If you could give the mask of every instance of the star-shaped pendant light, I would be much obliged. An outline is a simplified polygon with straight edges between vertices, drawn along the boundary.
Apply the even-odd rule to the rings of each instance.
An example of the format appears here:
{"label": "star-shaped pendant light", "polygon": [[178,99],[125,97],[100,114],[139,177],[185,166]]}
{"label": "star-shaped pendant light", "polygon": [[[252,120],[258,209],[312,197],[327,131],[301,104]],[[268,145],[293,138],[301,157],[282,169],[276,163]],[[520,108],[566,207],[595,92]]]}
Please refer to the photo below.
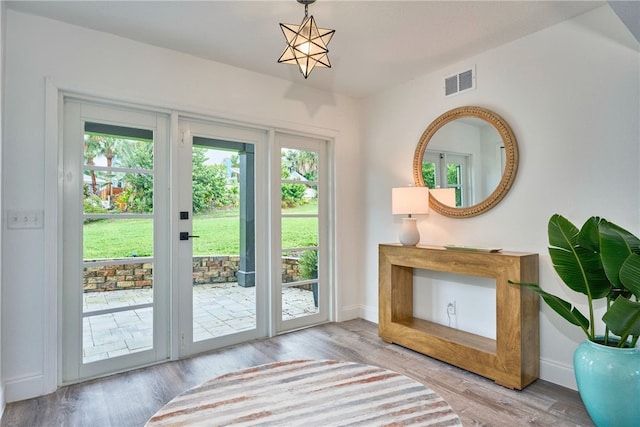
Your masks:
{"label": "star-shaped pendant light", "polygon": [[308,16],[308,5],[316,1],[314,0],[296,0],[300,3],[305,5],[305,15],[300,25],[288,24],[279,23],[287,42],[287,46],[278,61],[279,63],[292,64],[296,64],[303,75],[306,79],[315,66],[319,66],[331,68],[329,59],[327,46],[336,30],[318,28],[313,16]]}

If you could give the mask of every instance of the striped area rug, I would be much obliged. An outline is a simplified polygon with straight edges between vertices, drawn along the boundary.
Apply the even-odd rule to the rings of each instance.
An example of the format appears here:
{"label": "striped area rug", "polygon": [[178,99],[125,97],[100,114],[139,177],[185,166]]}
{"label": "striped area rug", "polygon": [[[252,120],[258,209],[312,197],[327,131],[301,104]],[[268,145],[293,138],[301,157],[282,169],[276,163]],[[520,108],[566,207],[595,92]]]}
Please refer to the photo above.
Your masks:
{"label": "striped area rug", "polygon": [[460,426],[461,422],[450,406],[438,395],[423,384],[395,372],[378,367],[354,363],[331,360],[295,360],[267,364],[230,373],[206,382],[176,397],[160,410],[146,423],[147,427],[196,425],[203,426],[306,426]]}

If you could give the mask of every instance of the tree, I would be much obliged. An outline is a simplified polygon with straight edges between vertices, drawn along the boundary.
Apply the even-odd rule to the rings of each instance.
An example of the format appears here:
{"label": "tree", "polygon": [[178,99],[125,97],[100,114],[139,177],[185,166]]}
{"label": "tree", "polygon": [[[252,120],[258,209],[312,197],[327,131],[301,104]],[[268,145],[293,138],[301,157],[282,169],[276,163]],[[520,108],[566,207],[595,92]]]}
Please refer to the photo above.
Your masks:
{"label": "tree", "polygon": [[[146,173],[126,173],[123,179],[124,183],[124,187],[123,191],[116,200],[121,210],[126,211],[140,213],[153,213],[153,175]],[[135,142],[119,144],[116,159],[117,165],[123,167],[132,169],[153,170],[154,165],[153,154],[153,141],[140,140]]]}
{"label": "tree", "polygon": [[447,163],[447,183],[449,188],[455,188],[456,194],[456,206],[462,206],[461,178],[461,165],[457,163]]}
{"label": "tree", "polygon": [[[85,156],[87,165],[95,165],[94,159],[101,156],[105,157],[107,168],[116,167],[122,167],[130,169],[141,169],[140,173],[128,172],[123,175],[123,191],[118,196],[115,201],[119,209],[123,211],[139,213],[153,213],[153,174],[145,172],[154,170],[153,140],[137,139],[120,139],[113,136],[98,134],[86,134],[85,139]],[[207,148],[194,147],[193,154],[193,173],[192,177],[193,191],[193,213],[200,212],[214,207],[235,206],[238,202],[238,192],[237,183],[227,181],[227,171],[225,165],[208,165]],[[112,173],[108,172],[105,178],[107,194],[112,195]],[[95,171],[91,169],[92,193],[97,195],[98,191]]]}
{"label": "tree", "polygon": [[[95,165],[94,159],[103,155],[106,160],[106,166],[110,168],[119,146],[123,141],[113,136],[101,134],[85,133],[84,147],[85,151],[84,153],[86,164],[91,166]],[[92,192],[97,195],[98,193],[96,175],[94,170],[90,170]],[[112,197],[112,189],[111,174],[106,174],[106,190],[108,195]]]}
{"label": "tree", "polygon": [[[318,178],[318,153],[312,151],[289,149],[283,149],[281,153],[282,174],[282,178],[289,179],[294,172],[310,181],[316,181]],[[282,207],[287,208],[298,206],[304,203],[304,196],[307,189],[307,185],[290,183],[283,183],[281,193]]]}
{"label": "tree", "polygon": [[206,164],[208,158],[206,154],[207,148],[194,147],[193,154],[193,170],[192,174],[193,208],[194,213],[202,212],[212,208],[219,207],[233,206],[237,204],[237,183],[227,183],[227,171],[225,165],[210,165]]}
{"label": "tree", "polygon": [[282,153],[282,168],[287,170],[290,173],[295,171],[309,180],[314,181],[318,179],[318,153],[306,150],[301,150],[285,149]]}
{"label": "tree", "polygon": [[[91,166],[95,165],[94,161],[95,157],[99,155],[100,149],[99,136],[95,135],[85,135],[84,146],[84,152],[85,164]],[[95,172],[92,168],[89,172],[91,180],[91,193],[95,195],[98,191],[97,186],[97,181]]]}
{"label": "tree", "polygon": [[[302,184],[282,183],[281,188],[281,206],[284,208],[290,208],[298,206],[303,203],[303,197],[306,190],[307,186]],[[290,177],[289,171],[283,168],[281,174],[282,178],[286,179]]]}
{"label": "tree", "polygon": [[436,183],[435,182],[435,164],[432,162],[422,162],[422,173],[423,179],[425,186],[431,189],[435,188]]}

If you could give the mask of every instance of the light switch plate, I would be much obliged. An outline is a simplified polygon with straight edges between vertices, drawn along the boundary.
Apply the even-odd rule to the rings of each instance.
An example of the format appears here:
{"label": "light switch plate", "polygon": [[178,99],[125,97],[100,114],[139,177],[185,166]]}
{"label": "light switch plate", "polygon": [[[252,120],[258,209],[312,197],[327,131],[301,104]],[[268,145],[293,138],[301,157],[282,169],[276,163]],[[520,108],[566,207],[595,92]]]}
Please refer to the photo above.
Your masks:
{"label": "light switch plate", "polygon": [[7,211],[7,225],[9,229],[35,229],[43,227],[43,211],[35,210],[23,211]]}

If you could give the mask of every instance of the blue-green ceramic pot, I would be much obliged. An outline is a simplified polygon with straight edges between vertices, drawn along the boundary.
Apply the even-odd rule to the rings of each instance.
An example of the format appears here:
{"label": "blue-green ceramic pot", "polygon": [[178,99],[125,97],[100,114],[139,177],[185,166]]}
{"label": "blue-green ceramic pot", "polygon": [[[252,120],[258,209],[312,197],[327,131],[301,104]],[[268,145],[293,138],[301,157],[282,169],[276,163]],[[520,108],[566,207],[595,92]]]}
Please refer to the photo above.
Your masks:
{"label": "blue-green ceramic pot", "polygon": [[606,346],[587,340],[578,346],[574,354],[574,370],[579,393],[592,420],[598,427],[635,427],[640,426],[640,351],[636,348],[618,348]]}

